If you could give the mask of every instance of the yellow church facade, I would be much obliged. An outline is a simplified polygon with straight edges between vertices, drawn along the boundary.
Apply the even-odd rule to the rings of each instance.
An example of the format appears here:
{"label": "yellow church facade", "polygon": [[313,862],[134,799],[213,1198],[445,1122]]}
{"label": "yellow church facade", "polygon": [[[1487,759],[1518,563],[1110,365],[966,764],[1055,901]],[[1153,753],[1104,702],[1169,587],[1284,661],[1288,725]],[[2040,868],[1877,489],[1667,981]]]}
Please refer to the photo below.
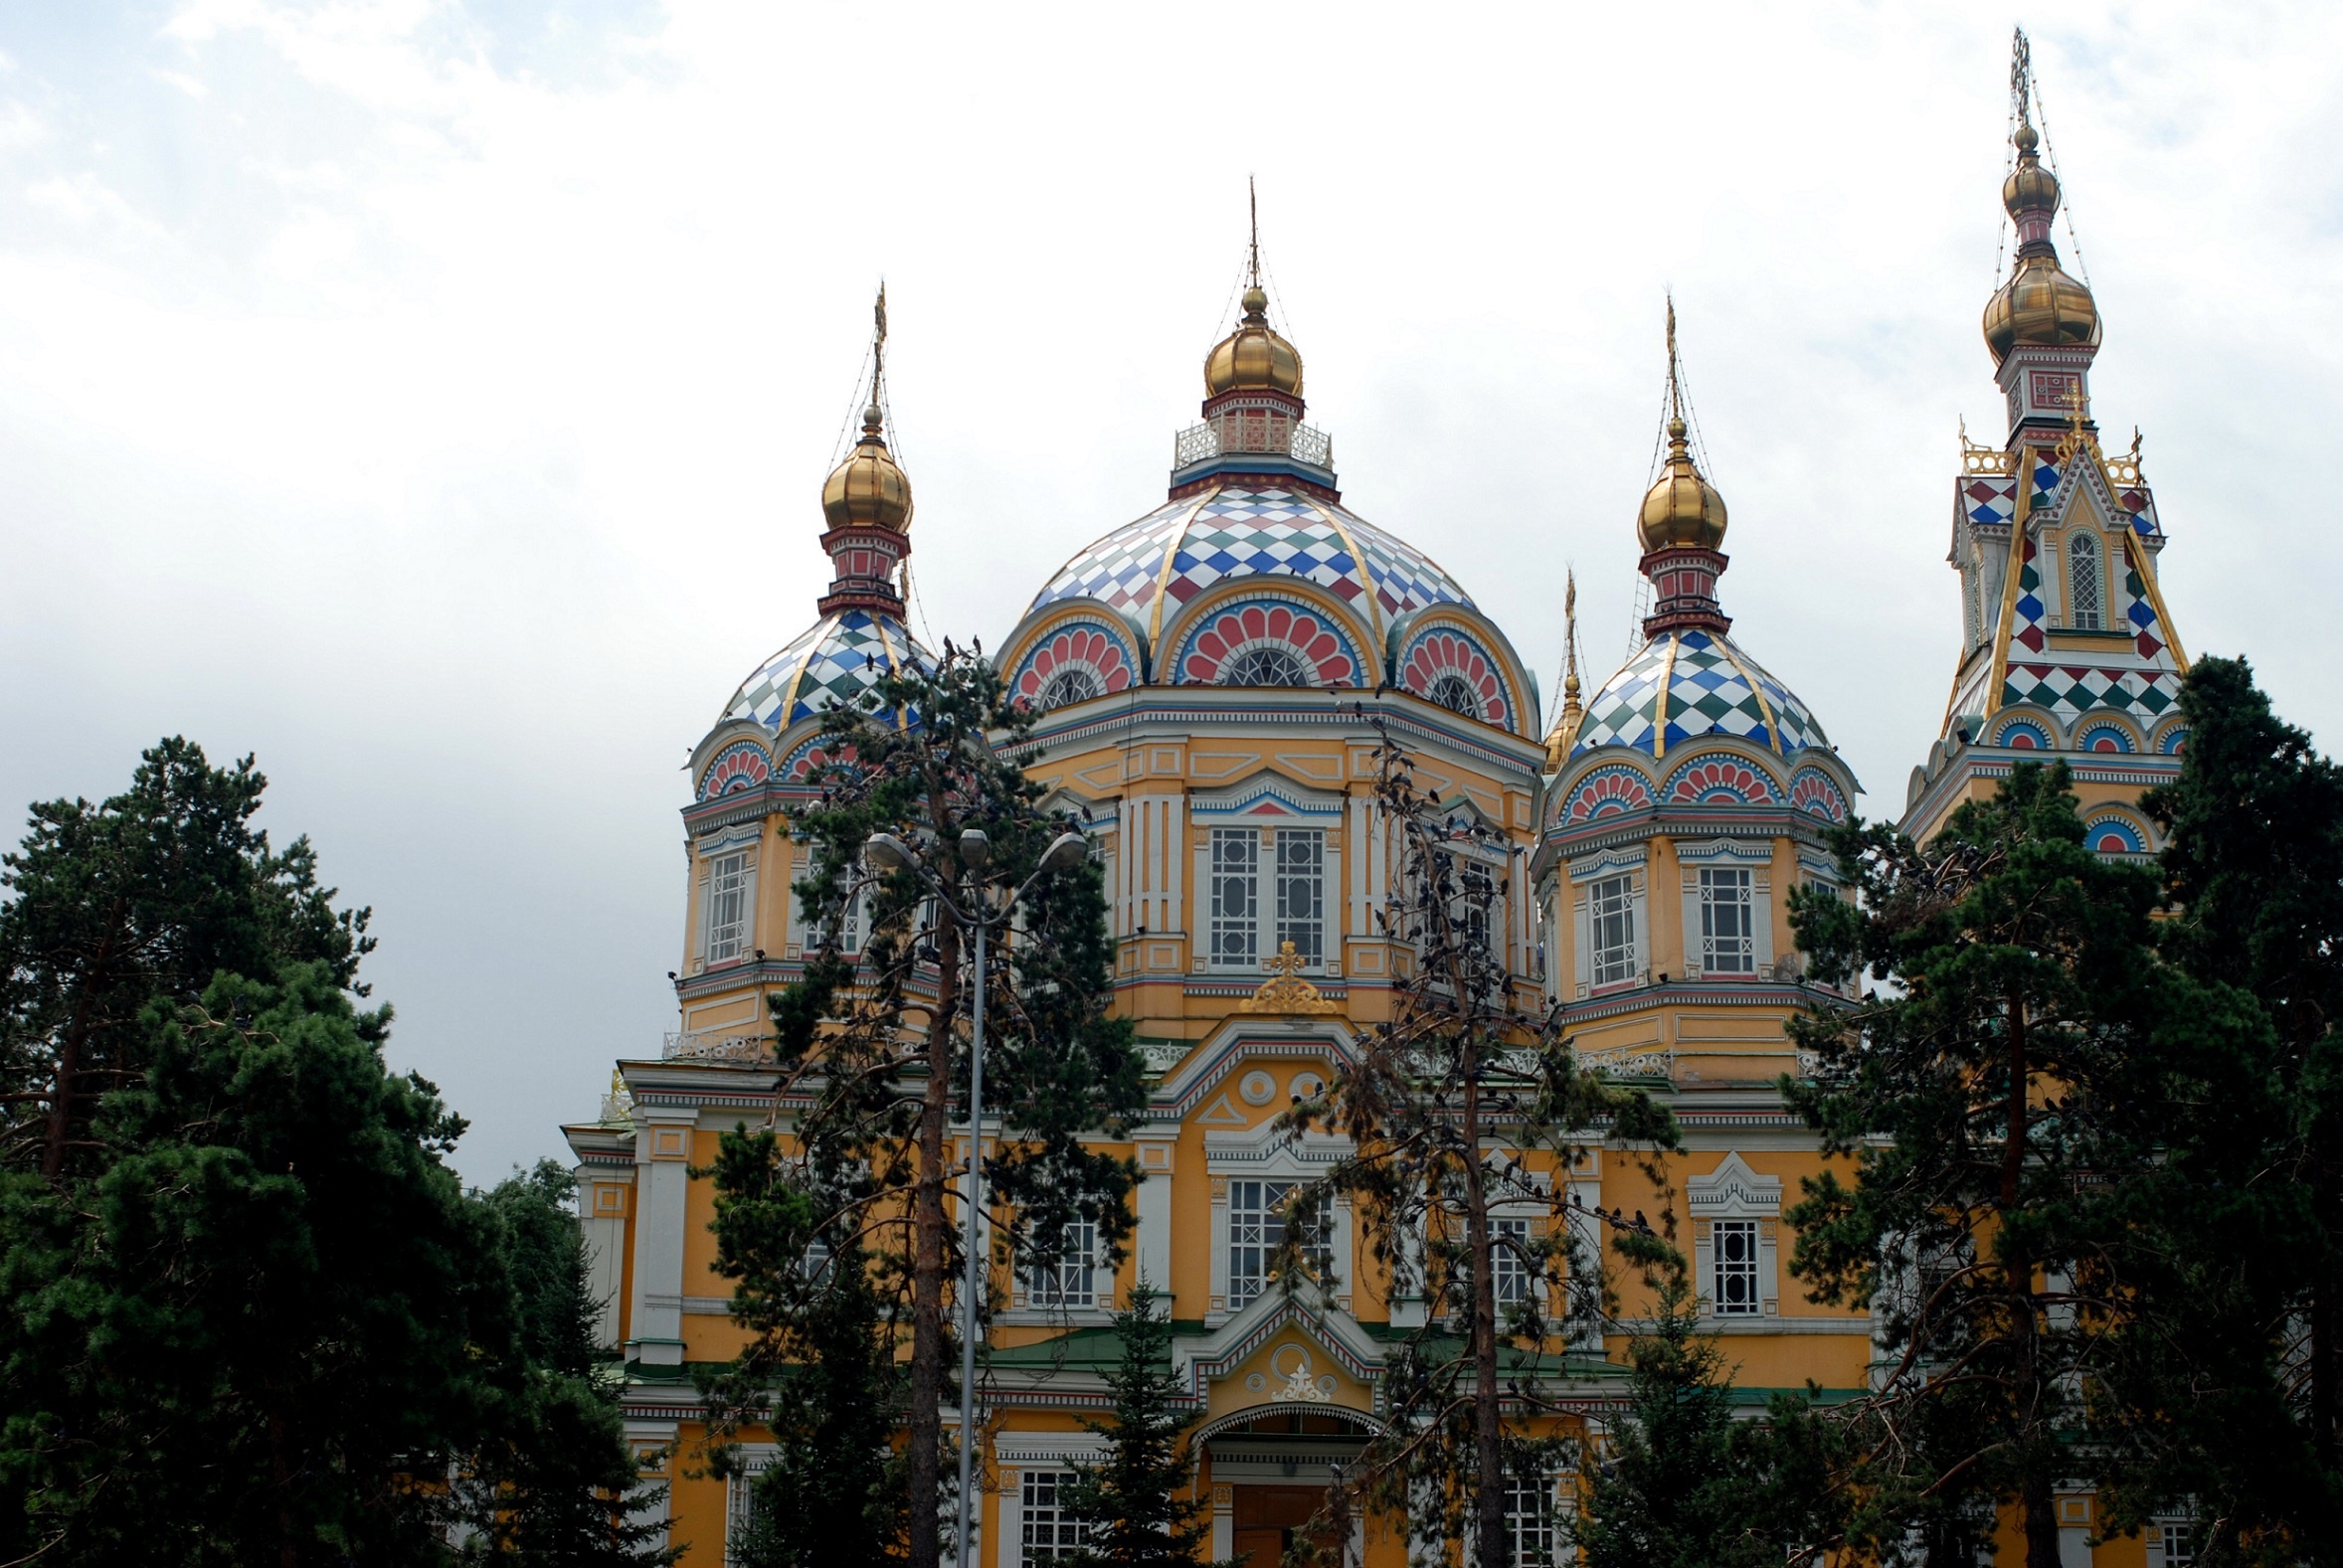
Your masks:
{"label": "yellow church facade", "polygon": [[[1346,1151],[1331,1134],[1278,1135],[1272,1120],[1347,1069],[1362,1031],[1391,1016],[1400,958],[1376,923],[1397,852],[1375,802],[1377,726],[1410,753],[1418,782],[1483,831],[1510,967],[1560,1012],[1582,1061],[1665,1102],[1683,1131],[1662,1186],[1592,1129],[1579,1163],[1539,1165],[1599,1253],[1603,1211],[1673,1227],[1744,1398],[1781,1388],[1865,1389],[1875,1357],[1869,1316],[1808,1302],[1790,1273],[1785,1208],[1824,1161],[1776,1086],[1802,1069],[1784,1021],[1830,995],[1803,977],[1788,919],[1792,891],[1834,882],[1824,835],[1851,815],[1860,785],[1793,687],[1800,651],[1776,648],[1769,667],[1733,639],[1719,593],[1728,516],[1676,410],[1662,471],[1644,498],[1619,498],[1653,588],[1640,648],[1582,701],[1575,654],[1550,722],[1534,678],[1462,583],[1345,496],[1328,436],[1308,425],[1301,353],[1271,326],[1257,285],[1234,332],[1207,354],[1200,421],[1177,435],[1164,502],[1075,552],[1038,590],[995,655],[1008,689],[1037,714],[1027,771],[1094,841],[1116,941],[1115,1009],[1134,1021],[1150,1074],[1147,1111],[1128,1136],[1098,1141],[1142,1170],[1127,1257],[1075,1254],[1046,1278],[998,1270],[982,1391],[978,1562],[991,1568],[1055,1562],[1073,1540],[1060,1488],[1100,1445],[1082,1424],[1103,1409],[1114,1313],[1143,1278],[1168,1295],[1213,1554],[1270,1562],[1384,1419],[1377,1387],[1388,1351],[1428,1310],[1370,1268],[1356,1215],[1335,1208],[1329,1289],[1285,1293],[1268,1274],[1285,1198]],[[624,1357],[629,1436],[665,1485],[668,1536],[697,1564],[723,1564],[748,1486],[705,1474],[707,1420],[690,1375],[742,1345],[716,1262],[709,1166],[731,1128],[787,1125],[765,1012],[814,940],[791,885],[807,868],[792,822],[812,797],[824,707],[929,656],[904,625],[900,579],[912,543],[910,494],[874,401],[861,441],[823,490],[824,542],[836,569],[813,625],[749,676],[693,752],[674,1028],[659,1050],[622,1058],[600,1121],[568,1127],[609,1347]],[[2178,765],[2169,698],[2185,666],[2153,573],[2163,537],[2136,459],[2099,450],[2084,378],[2100,337],[2095,305],[2047,249],[2056,190],[2022,133],[2007,199],[2025,244],[1986,326],[2012,416],[2003,445],[1965,448],[1952,537],[1966,610],[1943,736],[1910,781],[1903,823],[1923,835],[2032,752],[2074,762],[2099,848],[2142,855],[2157,847],[2136,795]],[[1630,1292],[1615,1321],[1556,1343],[1543,1383],[1549,1426],[1597,1438],[1622,1405],[1624,1350],[1642,1305]],[[1566,1476],[1509,1489],[1510,1549],[1519,1568],[1561,1561]],[[2158,1535],[2088,1546],[2092,1499],[2080,1489],[2060,1501],[2074,1568],[2171,1568]],[[1411,1562],[1399,1520],[1359,1523],[1352,1558],[1370,1568]],[[1549,1204],[1500,1223],[1559,1224]]]}

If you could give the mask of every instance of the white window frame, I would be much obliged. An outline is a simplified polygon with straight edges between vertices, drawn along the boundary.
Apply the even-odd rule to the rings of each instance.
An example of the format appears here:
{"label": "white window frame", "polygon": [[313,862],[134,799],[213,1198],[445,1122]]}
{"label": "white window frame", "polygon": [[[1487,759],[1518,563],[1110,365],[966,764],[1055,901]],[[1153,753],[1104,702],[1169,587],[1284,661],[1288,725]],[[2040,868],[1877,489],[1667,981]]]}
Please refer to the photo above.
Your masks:
{"label": "white window frame", "polygon": [[1275,927],[1267,956],[1278,955],[1286,941],[1294,941],[1297,953],[1313,970],[1324,967],[1326,941],[1326,884],[1327,832],[1318,827],[1281,827],[1274,830],[1274,846],[1267,845],[1274,857],[1275,899]]}
{"label": "white window frame", "polygon": [[[1775,958],[1771,881],[1772,843],[1719,838],[1706,841],[1679,840],[1675,847],[1682,874],[1683,949],[1686,978],[1712,977],[1743,981],[1764,979],[1773,973]],[[1713,919],[1709,900],[1713,883],[1708,873],[1727,869],[1747,872],[1748,968],[1712,969],[1708,966],[1708,942]]]}
{"label": "white window frame", "polygon": [[[2107,622],[2108,599],[2104,556],[2096,532],[2078,527],[2070,534],[2067,549],[2067,624],[2071,629],[2102,630]],[[2077,573],[2077,566],[2087,567],[2086,571]]]}
{"label": "white window frame", "polygon": [[726,846],[706,856],[703,884],[702,958],[707,966],[735,961],[750,952],[754,944],[754,918],[755,856],[751,847]]}
{"label": "white window frame", "polygon": [[1710,1272],[1706,1294],[1712,1313],[1717,1316],[1752,1317],[1762,1316],[1760,1270],[1760,1222],[1753,1218],[1718,1218],[1711,1220]]}
{"label": "white window frame", "polygon": [[2146,1532],[2148,1545],[2147,1568],[2191,1568],[2198,1556],[2196,1536],[2197,1522],[2193,1515],[2172,1514],[2155,1516]]}
{"label": "white window frame", "polygon": [[1640,901],[1636,896],[1636,879],[1630,874],[1623,873],[1595,880],[1587,888],[1589,983],[1594,989],[1636,981],[1640,972],[1641,936]]}
{"label": "white window frame", "polygon": [[1509,1472],[1504,1481],[1504,1516],[1507,1548],[1504,1555],[1508,1568],[1551,1568],[1565,1559],[1565,1536],[1560,1524],[1560,1473],[1530,1477]]}
{"label": "white window frame", "polygon": [[[1285,1227],[1280,1211],[1307,1182],[1293,1177],[1244,1175],[1228,1178],[1225,1304],[1230,1311],[1238,1310],[1271,1289],[1276,1277],[1270,1272],[1270,1263],[1283,1240]],[[1305,1231],[1305,1245],[1322,1277],[1331,1272],[1335,1237],[1331,1217],[1321,1234],[1311,1239]],[[1247,1272],[1239,1273],[1240,1257],[1252,1266]]]}
{"label": "white window frame", "polygon": [[[1705,1317],[1717,1324],[1760,1323],[1779,1315],[1778,1222],[1783,1184],[1781,1177],[1755,1172],[1737,1151],[1729,1151],[1714,1170],[1689,1178],[1684,1185],[1694,1224],[1696,1279]],[[1753,1310],[1736,1304],[1728,1310],[1718,1289],[1719,1241],[1715,1227],[1720,1223],[1733,1227],[1736,1235],[1751,1237],[1753,1271],[1740,1269],[1741,1259],[1722,1259],[1753,1282]]]}
{"label": "white window frame", "polygon": [[1098,1250],[1096,1224],[1090,1219],[1079,1219],[1069,1222],[1061,1236],[1062,1249],[1054,1264],[1029,1263],[1025,1271],[1024,1292],[1025,1306],[1052,1310],[1094,1310],[1100,1304],[1099,1276],[1102,1272]]}
{"label": "white window frame", "polygon": [[1502,1243],[1510,1240],[1521,1242],[1526,1253],[1537,1234],[1536,1221],[1530,1216],[1497,1214],[1491,1216],[1493,1295],[1501,1318],[1507,1309],[1532,1299],[1535,1273],[1524,1257]]}
{"label": "white window frame", "polygon": [[[1016,1495],[1017,1505],[1016,1559],[1020,1565],[1061,1560],[1080,1549],[1087,1531],[1068,1515],[1063,1493],[1076,1478],[1071,1468],[1027,1467],[1020,1469]],[[1038,1527],[1052,1538],[1038,1544],[1033,1538]]]}
{"label": "white window frame", "polygon": [[1252,826],[1214,827],[1207,832],[1207,962],[1214,968],[1255,968],[1259,967],[1260,912],[1259,863],[1262,831]]}
{"label": "white window frame", "polygon": [[736,1456],[737,1473],[726,1478],[725,1525],[720,1558],[726,1568],[732,1568],[735,1536],[749,1520],[754,1507],[754,1485],[757,1479],[777,1461],[779,1451],[778,1444],[739,1444]]}
{"label": "white window frame", "polygon": [[1745,867],[1705,866],[1698,869],[1700,900],[1700,971],[1705,974],[1753,975],[1757,973],[1753,873]]}

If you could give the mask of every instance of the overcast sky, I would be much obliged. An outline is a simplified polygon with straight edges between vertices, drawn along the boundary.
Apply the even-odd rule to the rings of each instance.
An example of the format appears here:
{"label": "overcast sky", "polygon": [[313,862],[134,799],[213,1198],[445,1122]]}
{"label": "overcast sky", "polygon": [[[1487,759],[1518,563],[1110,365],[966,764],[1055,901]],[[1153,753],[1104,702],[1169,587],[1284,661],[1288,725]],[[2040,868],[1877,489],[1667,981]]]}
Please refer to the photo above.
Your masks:
{"label": "overcast sky", "polygon": [[1673,286],[1702,433],[1732,517],[1723,598],[1741,643],[1808,700],[1887,815],[1937,730],[1956,646],[1957,579],[1945,565],[1959,423],[1997,442],[1999,401],[1977,327],[2001,247],[2009,24],[2031,22],[2054,147],[2106,325],[2095,412],[2120,443],[2138,424],[2166,529],[2165,596],[2189,653],[2248,651],[2285,712],[2333,746],[2343,729],[2334,485],[2343,165],[2343,8],[2314,5],[1806,6],[910,6],[626,2],[17,4],[0,29],[0,802],[119,789],[142,744],[183,732],[220,757],[259,753],[275,833],[310,832],[332,881],[377,912],[372,979],[400,1011],[392,1055],[426,1072],[475,1125],[458,1157],[475,1180],[561,1146],[555,1125],[592,1114],[615,1056],[656,1054],[682,936],[684,758],[744,674],[809,622],[825,574],[816,493],[850,410],[877,280],[890,290],[894,416],[917,494],[918,628],[994,642],[1066,555],[1154,505],[1243,260],[1246,175],[1259,176],[1264,254],[1351,506],[1426,550],[1468,587],[1554,692],[1564,567],[1576,565],[1592,685],[1626,652],[1637,503],[1650,469],[1662,376],[1662,290]]}

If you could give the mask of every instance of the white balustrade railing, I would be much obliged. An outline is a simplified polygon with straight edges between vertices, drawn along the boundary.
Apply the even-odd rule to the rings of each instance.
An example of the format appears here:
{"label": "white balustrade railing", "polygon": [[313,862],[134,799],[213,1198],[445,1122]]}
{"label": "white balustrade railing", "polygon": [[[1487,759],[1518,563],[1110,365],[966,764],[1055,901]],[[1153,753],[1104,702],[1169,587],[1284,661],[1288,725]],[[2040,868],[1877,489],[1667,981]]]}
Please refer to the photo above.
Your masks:
{"label": "white balustrade railing", "polygon": [[767,1036],[715,1030],[664,1033],[660,1057],[665,1060],[695,1060],[719,1062],[762,1063],[774,1060],[773,1040]]}
{"label": "white balustrade railing", "polygon": [[1331,470],[1333,466],[1331,435],[1309,426],[1288,426],[1282,421],[1271,422],[1256,440],[1245,434],[1225,439],[1222,431],[1209,423],[1197,424],[1175,433],[1173,468],[1182,468],[1229,452],[1254,451],[1281,453],[1307,465]]}

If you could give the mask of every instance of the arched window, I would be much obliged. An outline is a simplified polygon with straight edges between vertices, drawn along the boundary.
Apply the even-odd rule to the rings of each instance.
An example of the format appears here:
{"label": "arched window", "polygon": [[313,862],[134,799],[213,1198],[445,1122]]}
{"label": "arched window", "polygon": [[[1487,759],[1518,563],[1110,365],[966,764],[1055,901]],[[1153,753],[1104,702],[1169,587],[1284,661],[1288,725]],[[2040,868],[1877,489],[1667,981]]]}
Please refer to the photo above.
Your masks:
{"label": "arched window", "polygon": [[1093,670],[1079,666],[1064,666],[1053,673],[1037,694],[1037,706],[1045,711],[1094,698],[1104,693],[1104,684]]}
{"label": "arched window", "polygon": [[1440,706],[1468,717],[1479,719],[1483,717],[1479,695],[1465,677],[1453,671],[1446,671],[1434,679],[1427,693],[1428,699]]}
{"label": "arched window", "polygon": [[2103,599],[2098,542],[2095,534],[2079,530],[2072,535],[2069,545],[2069,624],[2075,629],[2097,630],[2103,626]]}
{"label": "arched window", "polygon": [[1273,645],[1264,645],[1247,649],[1234,656],[1222,669],[1221,683],[1230,686],[1265,687],[1305,687],[1313,684],[1300,659],[1289,648]]}

